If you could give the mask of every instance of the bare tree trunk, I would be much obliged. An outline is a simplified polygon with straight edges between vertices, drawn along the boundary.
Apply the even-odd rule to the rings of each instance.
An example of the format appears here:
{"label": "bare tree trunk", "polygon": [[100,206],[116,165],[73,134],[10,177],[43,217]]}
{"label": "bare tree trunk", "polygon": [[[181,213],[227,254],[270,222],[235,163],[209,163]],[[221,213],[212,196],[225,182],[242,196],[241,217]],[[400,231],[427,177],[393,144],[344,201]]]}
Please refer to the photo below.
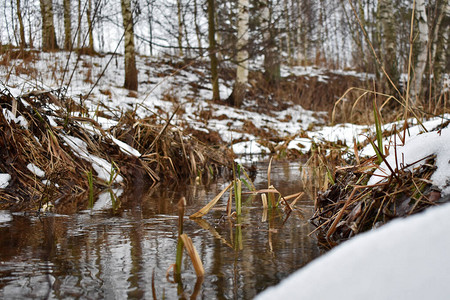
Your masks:
{"label": "bare tree trunk", "polygon": [[291,28],[291,24],[290,11],[288,7],[289,1],[290,0],[284,0],[284,13],[286,25],[286,46],[288,59],[289,65],[293,65],[293,59],[291,41],[292,40],[291,33],[292,35]]}
{"label": "bare tree trunk", "polygon": [[186,24],[185,17],[186,13],[182,11],[182,22],[184,31],[184,35],[186,42],[186,47],[187,57],[191,57],[191,46],[189,38],[188,29],[188,27],[184,24]]}
{"label": "bare tree trunk", "polygon": [[81,0],[78,0],[78,24],[79,32],[77,34],[77,49],[80,49],[81,47],[81,25],[82,19],[81,4]]}
{"label": "bare tree trunk", "polygon": [[350,35],[353,41],[357,48],[359,53],[355,54],[360,58],[357,62],[356,60],[357,65],[359,68],[363,68],[364,66],[368,65],[367,61],[366,56],[364,53],[363,44],[360,39],[358,27],[357,27],[353,25],[354,23],[351,18],[347,12],[347,9],[344,1],[341,1],[341,3],[342,11],[345,17],[347,23],[350,29]]}
{"label": "bare tree trunk", "polygon": [[259,2],[261,13],[261,27],[263,31],[263,41],[265,49],[264,52],[264,60],[265,78],[267,82],[271,85],[277,85],[281,77],[280,72],[280,60],[277,49],[273,31],[270,20],[271,16],[268,0],[260,0]]}
{"label": "bare tree trunk", "polygon": [[149,33],[149,44],[150,56],[153,56],[153,9],[154,1],[152,0],[146,0],[146,2],[148,10],[148,15]]}
{"label": "bare tree trunk", "polygon": [[184,54],[183,51],[182,43],[183,35],[183,26],[182,11],[182,7],[181,0],[177,0],[177,7],[178,25],[178,38],[179,55],[181,58]]}
{"label": "bare tree trunk", "polygon": [[65,33],[64,48],[66,50],[71,50],[72,48],[71,24],[71,4],[70,0],[65,0],[63,1],[64,19],[64,35]]}
{"label": "bare tree trunk", "polygon": [[305,21],[306,17],[303,13],[302,8],[302,2],[299,1],[297,5],[298,5],[297,10],[298,17],[297,18],[297,33],[296,38],[297,50],[297,63],[304,66],[306,65],[307,55],[306,50],[308,46],[307,44],[308,44],[306,36]]}
{"label": "bare tree trunk", "polygon": [[54,25],[53,16],[53,7],[52,0],[40,0],[40,4],[42,19],[42,49],[45,51],[54,50],[58,49]]}
{"label": "bare tree trunk", "polygon": [[416,0],[416,18],[418,31],[417,36],[417,53],[418,53],[411,93],[412,101],[416,103],[421,96],[422,92],[422,84],[426,66],[427,65],[428,49],[428,23],[427,18],[425,0]]}
{"label": "bare tree trunk", "polygon": [[[397,50],[396,41],[397,37],[396,32],[397,32],[394,24],[395,20],[394,15],[394,5],[392,0],[379,0],[379,21],[381,28],[381,43],[382,47],[381,56],[383,66],[386,72],[394,84],[397,84],[400,76],[398,69],[398,62],[396,48]],[[390,91],[394,91],[393,87],[389,83],[388,79],[384,79],[384,84],[385,88],[390,89]]]}
{"label": "bare tree trunk", "polygon": [[431,57],[432,61],[434,80],[437,88],[442,88],[442,76],[445,72],[445,50],[448,43],[448,37],[445,32],[448,31],[450,16],[450,9],[449,0],[441,0],[437,9],[437,18],[434,29],[433,34],[433,38],[432,53]]}
{"label": "bare tree trunk", "polygon": [[88,37],[89,43],[88,47],[90,52],[90,53],[94,53],[94,48],[93,29],[93,22],[91,17],[92,5],[92,0],[88,0],[88,4],[86,12],[87,22],[88,26],[88,30],[89,38]]}
{"label": "bare tree trunk", "polygon": [[124,87],[130,90],[137,91],[138,87],[138,74],[136,66],[135,55],[134,32],[133,19],[131,7],[131,0],[121,0],[121,4],[123,20],[124,30],[125,52],[125,80]]}
{"label": "bare tree trunk", "polygon": [[248,48],[249,30],[249,0],[239,0],[238,3],[237,30],[238,28],[236,47],[238,51],[236,56],[237,66],[236,79],[232,94],[230,96],[229,100],[231,104],[237,107],[240,107],[244,99],[246,91],[246,87],[248,80],[248,60],[249,56],[247,46]]}
{"label": "bare tree trunk", "polygon": [[31,48],[34,48],[34,40],[32,27],[32,23],[30,14],[28,14],[28,23],[29,31],[28,29],[29,37],[29,42],[28,46]]}
{"label": "bare tree trunk", "polygon": [[[220,30],[218,31],[215,30],[215,46],[216,44],[215,50],[216,56],[220,62],[223,58],[222,52],[223,36],[224,36]],[[214,20],[215,24],[219,24],[218,10],[217,12],[215,9],[214,14]],[[231,16],[229,22],[231,24],[233,24]],[[234,2],[230,2],[230,6],[232,6],[232,3]],[[214,4],[215,2],[217,0],[214,0]]]}
{"label": "bare tree trunk", "polygon": [[215,19],[214,21],[215,13],[215,5],[214,0],[207,0],[208,12],[208,30],[209,48],[208,50],[210,59],[211,73],[211,78],[213,93],[213,100],[220,100],[219,85],[218,78],[219,80],[218,73],[218,61],[216,55],[215,29]]}
{"label": "bare tree trunk", "polygon": [[22,14],[20,0],[16,0],[16,8],[17,16],[19,23],[20,42],[20,47],[22,50],[26,47],[25,32],[22,16]]}
{"label": "bare tree trunk", "polygon": [[203,51],[202,47],[201,34],[200,28],[198,24],[198,13],[197,0],[194,0],[194,17],[195,29],[199,51],[199,55],[202,56],[203,56]]}

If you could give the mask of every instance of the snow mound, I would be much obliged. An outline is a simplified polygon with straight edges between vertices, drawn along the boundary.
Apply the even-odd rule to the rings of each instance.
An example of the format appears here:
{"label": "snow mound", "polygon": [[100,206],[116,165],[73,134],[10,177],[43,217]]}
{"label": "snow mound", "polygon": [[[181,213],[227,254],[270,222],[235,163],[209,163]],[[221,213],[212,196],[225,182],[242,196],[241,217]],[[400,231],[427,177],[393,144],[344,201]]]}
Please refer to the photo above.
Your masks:
{"label": "snow mound", "polygon": [[449,299],[450,291],[450,272],[450,258],[448,254],[450,247],[450,236],[447,231],[450,226],[450,203],[407,218],[395,220],[378,229],[359,235],[339,246],[295,273],[276,286],[268,289],[255,298],[259,300],[270,299],[382,299]]}
{"label": "snow mound", "polygon": [[443,196],[450,194],[450,165],[449,161],[450,155],[450,149],[448,146],[450,143],[450,128],[445,128],[440,131],[435,131],[424,133],[408,139],[404,146],[398,146],[395,151],[391,149],[391,153],[374,173],[370,179],[368,185],[376,184],[391,174],[386,162],[390,165],[392,169],[400,169],[406,166],[410,166],[407,168],[413,168],[425,163],[424,158],[430,155],[436,155],[436,164],[437,168],[431,178],[432,182],[441,190]]}

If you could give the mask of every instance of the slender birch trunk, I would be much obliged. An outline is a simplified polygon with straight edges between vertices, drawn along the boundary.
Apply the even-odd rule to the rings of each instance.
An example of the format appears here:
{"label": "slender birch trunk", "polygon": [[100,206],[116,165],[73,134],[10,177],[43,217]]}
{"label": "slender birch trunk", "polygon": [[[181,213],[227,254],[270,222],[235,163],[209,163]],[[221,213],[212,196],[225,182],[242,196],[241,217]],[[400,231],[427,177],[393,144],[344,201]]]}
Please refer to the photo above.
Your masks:
{"label": "slender birch trunk", "polygon": [[199,50],[199,54],[202,58],[203,54],[202,44],[200,27],[198,24],[198,13],[197,0],[194,0],[194,17],[195,29],[197,41],[198,46]]}
{"label": "slender birch trunk", "polygon": [[81,4],[81,0],[78,0],[78,24],[79,32],[77,34],[77,49],[80,49],[81,47],[81,30],[82,26],[81,25],[82,19]]}
{"label": "slender birch trunk", "polygon": [[232,94],[230,95],[230,99],[231,104],[237,107],[240,107],[244,99],[246,91],[246,87],[248,80],[248,61],[249,55],[247,47],[248,47],[249,31],[249,0],[239,0],[238,5],[237,27],[238,31],[237,34],[237,40],[236,47],[238,51],[236,58],[237,62],[237,66],[236,79]]}
{"label": "slender birch trunk", "polygon": [[182,11],[182,7],[181,0],[177,0],[177,7],[178,25],[178,38],[179,56],[182,57],[183,57],[184,53],[183,52],[182,42],[183,38],[183,26]]}
{"label": "slender birch trunk", "polygon": [[146,0],[146,2],[148,10],[148,14],[147,18],[149,27],[149,46],[150,56],[153,56],[153,7],[154,3],[153,0]]}
{"label": "slender birch trunk", "polygon": [[422,84],[428,57],[428,38],[429,34],[428,29],[428,22],[427,18],[425,0],[416,0],[416,5],[415,14],[417,25],[418,30],[417,35],[417,52],[418,54],[416,63],[411,93],[412,101],[416,103],[421,96],[422,92]]}
{"label": "slender birch trunk", "polygon": [[138,74],[136,66],[135,55],[134,32],[133,19],[131,7],[131,0],[121,0],[121,4],[123,20],[124,30],[125,54],[125,80],[124,87],[131,90],[137,91],[138,87]]}
{"label": "slender birch trunk", "polygon": [[43,51],[49,51],[58,49],[55,31],[53,16],[53,7],[52,0],[40,0],[40,4],[42,19],[42,47]]}
{"label": "slender birch trunk", "polygon": [[291,35],[292,33],[291,26],[290,9],[288,8],[289,0],[284,0],[284,11],[286,26],[286,46],[288,59],[289,65],[292,65],[293,63],[292,47],[291,42],[292,38]]}
{"label": "slender birch trunk", "polygon": [[[381,56],[382,63],[385,70],[394,84],[397,84],[400,75],[398,69],[398,64],[396,40],[397,38],[395,25],[394,10],[394,5],[392,0],[379,0],[379,21],[381,28],[381,43],[382,47]],[[389,83],[388,79],[384,79],[384,84],[385,88],[389,88],[392,92],[393,90]]]}
{"label": "slender birch trunk", "polygon": [[207,0],[208,18],[208,32],[209,46],[208,50],[210,59],[211,73],[211,78],[213,94],[213,100],[220,100],[219,85],[218,78],[219,80],[218,73],[218,61],[216,56],[215,25],[215,5],[214,0]]}

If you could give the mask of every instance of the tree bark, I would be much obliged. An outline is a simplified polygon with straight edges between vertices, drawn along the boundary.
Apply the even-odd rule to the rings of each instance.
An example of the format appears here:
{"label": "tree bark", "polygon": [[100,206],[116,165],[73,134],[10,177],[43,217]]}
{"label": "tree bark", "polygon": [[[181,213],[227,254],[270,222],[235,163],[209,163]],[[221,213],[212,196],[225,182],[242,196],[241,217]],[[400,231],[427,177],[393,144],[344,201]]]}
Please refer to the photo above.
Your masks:
{"label": "tree bark", "polygon": [[446,33],[449,31],[450,23],[450,9],[449,0],[440,0],[437,9],[437,15],[433,33],[433,38],[432,53],[431,57],[432,61],[434,79],[435,85],[438,89],[442,87],[442,75],[446,72],[445,65],[445,50],[448,44],[448,37]]}
{"label": "tree bark", "polygon": [[16,10],[19,24],[20,42],[20,48],[23,50],[26,46],[25,33],[22,15],[21,6],[20,0],[16,0]]}
{"label": "tree bark", "polygon": [[65,0],[63,1],[64,19],[64,35],[65,33],[64,40],[64,49],[67,50],[71,50],[72,48],[71,24],[71,4],[70,0]]}
{"label": "tree bark", "polygon": [[263,32],[263,41],[265,49],[264,52],[264,75],[267,83],[274,86],[277,85],[281,77],[280,72],[280,59],[278,53],[273,31],[270,20],[271,18],[271,14],[268,0],[259,0],[259,7],[261,11],[261,28]]}
{"label": "tree bark", "polygon": [[219,80],[218,73],[218,61],[216,55],[215,27],[215,19],[214,21],[215,5],[214,0],[207,0],[208,12],[208,32],[209,46],[208,50],[210,59],[211,73],[211,78],[213,94],[213,100],[220,100],[219,85],[218,78]]}
{"label": "tree bark", "polygon": [[182,44],[183,34],[183,24],[182,11],[182,7],[181,0],[177,0],[177,7],[178,25],[178,38],[179,56],[181,57],[184,55],[183,50]]}
{"label": "tree bark", "polygon": [[148,15],[149,33],[149,44],[150,56],[153,56],[153,15],[152,17],[153,11],[153,7],[154,3],[153,0],[147,0],[146,2],[148,10]]}
{"label": "tree bark", "polygon": [[86,13],[88,28],[88,32],[89,36],[88,38],[89,44],[88,46],[90,53],[94,53],[94,48],[93,29],[93,24],[91,15],[92,7],[92,0],[88,0],[88,4],[87,8]]}
{"label": "tree bark", "polygon": [[413,88],[411,92],[412,101],[416,103],[421,96],[422,92],[422,84],[428,57],[428,23],[427,18],[425,0],[416,0],[416,5],[415,14],[417,25],[418,30],[417,35],[417,47],[416,49],[418,54],[417,57],[417,61],[415,65],[415,69],[414,78],[412,86]]}
{"label": "tree bark", "polygon": [[42,47],[43,51],[57,50],[58,48],[55,31],[53,17],[53,7],[52,0],[40,0],[40,4],[42,20]]}
{"label": "tree bark", "polygon": [[82,19],[81,4],[81,0],[78,0],[78,26],[79,30],[77,34],[77,49],[80,49],[81,47],[81,25]]}
{"label": "tree bark", "polygon": [[249,30],[249,0],[239,0],[238,4],[237,29],[238,27],[236,48],[238,50],[236,58],[237,64],[236,78],[232,94],[230,96],[230,101],[233,106],[240,107],[244,99],[246,91],[246,87],[248,80],[248,60],[249,56],[247,46],[248,48]]}
{"label": "tree bark", "polygon": [[[379,0],[379,21],[381,28],[381,43],[382,47],[381,56],[383,66],[386,72],[394,84],[398,83],[400,75],[398,69],[397,48],[396,41],[397,37],[395,25],[394,10],[394,5],[392,0]],[[383,81],[385,88],[391,91],[391,92],[395,90],[391,86],[387,78]]]}
{"label": "tree bark", "polygon": [[131,7],[131,0],[121,0],[121,4],[123,20],[124,30],[125,52],[125,80],[124,87],[130,90],[137,91],[138,87],[138,74],[136,66],[135,55],[134,32],[133,19]]}
{"label": "tree bark", "polygon": [[195,29],[199,51],[199,56],[203,56],[202,42],[201,38],[201,34],[200,27],[198,24],[198,13],[197,0],[194,0],[194,21]]}
{"label": "tree bark", "polygon": [[290,9],[288,8],[289,0],[284,0],[284,14],[286,25],[286,47],[289,65],[293,65],[293,58],[291,42],[292,38],[291,35],[292,33],[291,26]]}

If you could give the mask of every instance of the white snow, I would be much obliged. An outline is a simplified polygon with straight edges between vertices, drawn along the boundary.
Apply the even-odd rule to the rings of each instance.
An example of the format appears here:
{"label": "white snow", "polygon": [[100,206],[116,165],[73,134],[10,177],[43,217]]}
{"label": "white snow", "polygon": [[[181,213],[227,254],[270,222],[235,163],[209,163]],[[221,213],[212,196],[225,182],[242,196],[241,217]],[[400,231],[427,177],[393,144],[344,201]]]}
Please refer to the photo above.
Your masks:
{"label": "white snow", "polygon": [[232,145],[233,152],[236,154],[241,155],[263,154],[269,154],[270,150],[266,147],[262,146],[258,143],[256,141],[252,140],[253,141],[241,142]]}
{"label": "white snow", "polygon": [[[111,174],[112,168],[111,163],[110,163],[104,159],[92,154],[88,152],[86,142],[76,137],[65,135],[67,136],[63,136],[66,143],[71,147],[75,154],[84,159],[92,163],[92,167],[96,172],[98,177],[107,182],[109,182],[111,178]],[[123,181],[123,176],[117,175],[114,181],[119,183]]]}
{"label": "white snow", "polygon": [[38,177],[43,177],[45,176],[45,172],[33,163],[29,163],[27,166],[27,169],[31,172]]}
{"label": "white snow", "polygon": [[310,138],[296,138],[291,141],[290,141],[288,145],[288,149],[294,149],[303,153],[306,153],[311,149],[312,141]]}
{"label": "white snow", "polygon": [[[446,195],[450,194],[450,146],[450,128],[445,128],[440,131],[433,131],[416,135],[408,138],[404,146],[397,146],[396,150],[390,149],[390,155],[386,158],[386,162],[390,165],[393,170],[402,168],[406,166],[410,169],[425,163],[424,158],[430,155],[436,155],[436,164],[437,168],[431,178],[433,184],[442,190],[442,195]],[[384,161],[377,170],[373,174],[368,183],[370,185],[375,184],[383,180],[391,173]]]}
{"label": "white snow", "polygon": [[125,143],[115,138],[111,135],[109,137],[111,138],[113,142],[119,146],[122,152],[126,154],[135,156],[136,157],[140,157],[141,155],[141,153],[137,150]]}
{"label": "white snow", "polygon": [[4,189],[5,188],[9,185],[9,181],[11,180],[11,175],[7,173],[0,173],[0,188]]}
{"label": "white snow", "polygon": [[7,121],[9,122],[13,121],[14,123],[18,124],[23,127],[23,128],[28,129],[28,123],[27,121],[22,115],[16,116],[9,110],[4,108],[3,111],[3,113]]}
{"label": "white snow", "polygon": [[337,247],[293,274],[278,285],[268,289],[255,298],[259,300],[272,299],[343,299],[347,300],[356,299],[383,299],[410,300],[429,299],[440,300],[449,299],[450,291],[450,258],[448,252],[450,248],[450,236],[447,231],[450,226],[450,203],[437,207],[431,208],[424,212],[404,219],[397,219],[375,230],[357,236]]}
{"label": "white snow", "polygon": [[5,223],[7,223],[13,220],[13,216],[12,216],[11,212],[4,210],[0,210],[0,224]]}

